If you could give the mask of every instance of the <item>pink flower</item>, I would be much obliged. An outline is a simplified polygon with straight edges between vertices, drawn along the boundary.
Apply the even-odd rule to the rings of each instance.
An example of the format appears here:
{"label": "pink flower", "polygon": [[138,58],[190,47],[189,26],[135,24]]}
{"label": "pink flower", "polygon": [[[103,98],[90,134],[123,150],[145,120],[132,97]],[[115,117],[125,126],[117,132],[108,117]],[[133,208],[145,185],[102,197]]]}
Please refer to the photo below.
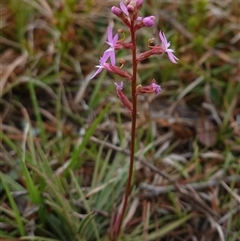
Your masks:
{"label": "pink flower", "polygon": [[157,85],[154,81],[153,83],[152,81],[151,86],[154,91],[156,95],[160,93],[161,89],[161,86]]}
{"label": "pink flower", "polygon": [[123,88],[123,82],[122,82],[119,84],[115,82],[116,83],[114,83],[116,87],[116,91],[124,89]]}
{"label": "pink flower", "polygon": [[108,69],[109,64],[106,63],[106,62],[110,56],[111,53],[105,51],[102,57],[100,57],[99,64],[100,65],[94,66],[98,68],[98,69],[93,75],[90,79],[92,79],[104,69]]}
{"label": "pink flower", "polygon": [[161,89],[161,86],[157,85],[155,79],[153,79],[150,85],[146,86],[138,85],[136,88],[136,93],[137,95],[142,94],[151,93],[155,93],[156,95],[160,93]]}
{"label": "pink flower", "polygon": [[179,59],[173,54],[174,50],[173,49],[169,49],[170,45],[170,42],[167,42],[167,40],[164,33],[160,31],[159,34],[160,39],[162,43],[162,47],[164,51],[165,52],[167,53],[169,58],[171,62],[176,64]]}
{"label": "pink flower", "polygon": [[[129,16],[129,12],[132,11],[130,12],[134,11],[134,10],[133,6],[128,4],[127,6],[122,2],[120,2],[120,7],[123,13],[127,16]],[[141,20],[143,18],[139,16],[138,15],[137,20]],[[141,4],[141,1],[138,3]],[[136,4],[138,4],[137,2]]]}
{"label": "pink flower", "polygon": [[108,26],[108,41],[105,42],[110,46],[105,52],[108,52],[110,55],[111,64],[114,65],[116,64],[115,50],[115,46],[118,40],[118,34],[116,34],[113,38],[112,28]]}

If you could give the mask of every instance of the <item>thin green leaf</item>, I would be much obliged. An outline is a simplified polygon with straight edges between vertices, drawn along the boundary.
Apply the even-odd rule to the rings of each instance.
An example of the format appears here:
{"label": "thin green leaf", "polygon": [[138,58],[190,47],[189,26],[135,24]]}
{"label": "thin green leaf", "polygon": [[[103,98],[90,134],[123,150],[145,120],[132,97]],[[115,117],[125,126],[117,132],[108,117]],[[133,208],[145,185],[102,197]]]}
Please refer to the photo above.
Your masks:
{"label": "thin green leaf", "polygon": [[19,225],[17,225],[20,235],[23,236],[26,234],[25,231],[24,225],[22,219],[21,220],[21,215],[10,191],[8,186],[3,177],[3,175],[0,175],[1,180],[5,190],[10,203],[12,208],[13,209],[17,224]]}
{"label": "thin green leaf", "polygon": [[186,221],[193,217],[193,214],[190,214],[180,219],[178,219],[178,220],[168,224],[160,228],[161,229],[157,231],[152,233],[148,236],[148,240],[150,241],[151,240],[157,240],[155,239],[160,238],[167,234],[171,231],[185,223],[186,223]]}
{"label": "thin green leaf", "polygon": [[86,228],[91,221],[96,215],[98,213],[96,213],[92,211],[93,212],[91,212],[85,216],[83,220],[81,222],[78,229],[78,233],[82,234],[80,235],[83,236],[86,229]]}

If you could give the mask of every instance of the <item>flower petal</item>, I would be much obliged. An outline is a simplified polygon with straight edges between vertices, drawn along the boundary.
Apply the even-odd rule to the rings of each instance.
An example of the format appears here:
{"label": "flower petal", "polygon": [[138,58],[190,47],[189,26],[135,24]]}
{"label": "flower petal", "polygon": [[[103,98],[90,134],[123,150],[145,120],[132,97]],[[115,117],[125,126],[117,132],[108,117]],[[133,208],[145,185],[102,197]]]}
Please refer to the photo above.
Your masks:
{"label": "flower petal", "polygon": [[[112,40],[112,44],[115,45],[117,43],[118,39],[118,34],[116,34]],[[113,45],[113,47],[114,47],[114,46]]]}
{"label": "flower petal", "polygon": [[156,95],[160,93],[161,89],[161,86],[158,85],[154,82],[151,84],[153,89],[154,90]]}
{"label": "flower petal", "polygon": [[103,66],[106,62],[110,56],[111,53],[109,51],[105,51],[103,55],[100,59],[100,61],[99,61],[101,66]]}
{"label": "flower petal", "polygon": [[107,29],[108,33],[108,42],[110,42],[111,44],[112,40],[112,29],[109,25]]}
{"label": "flower petal", "polygon": [[114,49],[111,51],[110,52],[110,60],[112,65],[115,65],[116,63],[116,59]]}
{"label": "flower petal", "polygon": [[159,34],[159,36],[163,45],[165,46],[163,47],[166,47],[168,43],[167,44],[167,40],[164,33],[160,31]]}
{"label": "flower petal", "polygon": [[120,2],[120,6],[121,10],[125,13],[124,14],[128,16],[129,14],[128,10],[127,9],[127,8],[124,3]]}
{"label": "flower petal", "polygon": [[180,60],[171,52],[167,52],[169,58],[171,62],[177,64],[177,60]]}
{"label": "flower petal", "polygon": [[98,74],[102,71],[103,68],[100,67],[92,76],[90,79],[92,79]]}

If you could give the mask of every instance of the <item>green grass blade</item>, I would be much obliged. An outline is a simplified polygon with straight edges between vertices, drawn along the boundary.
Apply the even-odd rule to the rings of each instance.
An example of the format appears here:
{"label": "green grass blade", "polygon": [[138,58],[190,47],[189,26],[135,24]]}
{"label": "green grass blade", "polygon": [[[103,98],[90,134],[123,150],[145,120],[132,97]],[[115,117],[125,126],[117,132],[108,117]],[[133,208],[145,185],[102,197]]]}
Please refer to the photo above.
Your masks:
{"label": "green grass blade", "polygon": [[80,235],[83,236],[86,229],[86,228],[91,221],[96,215],[96,213],[92,211],[93,212],[91,212],[85,216],[85,217],[81,222],[78,229],[78,233],[82,234]]}
{"label": "green grass blade", "polygon": [[35,186],[34,182],[31,175],[28,170],[28,168],[27,168],[25,163],[22,160],[21,162],[21,166],[23,173],[23,174],[25,178],[29,193],[30,196],[33,203],[37,204],[41,204],[42,201],[40,193],[37,186]]}
{"label": "green grass blade", "polygon": [[18,240],[23,240],[24,241],[28,240],[33,241],[31,240],[44,241],[59,241],[59,239],[55,239],[42,237],[38,236],[24,236],[22,237]]}
{"label": "green grass blade", "polygon": [[40,110],[36,93],[34,83],[31,81],[29,81],[28,85],[30,93],[30,95],[32,102],[33,107],[35,115],[37,120],[38,126],[40,130],[40,134],[43,141],[45,144],[47,137],[46,139],[45,130],[43,124],[42,117],[40,111]]}
{"label": "green grass blade", "polygon": [[84,137],[84,138],[79,146],[74,152],[71,160],[68,166],[65,170],[66,171],[70,168],[77,167],[75,166],[80,166],[82,163],[80,159],[79,161],[79,156],[80,154],[83,150],[88,142],[90,138],[93,134],[96,128],[102,120],[104,117],[106,113],[109,109],[110,105],[107,105],[106,107],[95,120],[87,131]]}
{"label": "green grass blade", "polygon": [[21,236],[25,235],[26,234],[25,231],[24,225],[21,218],[21,215],[15,202],[8,186],[3,177],[3,175],[0,175],[1,180],[5,190],[10,203],[15,215],[16,220],[19,232]]}
{"label": "green grass blade", "polygon": [[178,219],[178,220],[168,224],[160,228],[160,230],[156,230],[158,231],[152,233],[148,236],[148,240],[150,241],[151,240],[155,240],[162,237],[171,231],[183,224],[188,220],[194,216],[191,214],[188,215],[180,219]]}

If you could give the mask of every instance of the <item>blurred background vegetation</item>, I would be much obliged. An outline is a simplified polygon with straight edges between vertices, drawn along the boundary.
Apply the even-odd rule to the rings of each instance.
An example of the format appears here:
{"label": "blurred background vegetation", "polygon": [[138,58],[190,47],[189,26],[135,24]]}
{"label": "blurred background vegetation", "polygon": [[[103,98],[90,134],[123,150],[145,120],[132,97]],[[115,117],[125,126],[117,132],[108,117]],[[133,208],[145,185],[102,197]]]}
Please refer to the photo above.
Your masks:
{"label": "blurred background vegetation", "polygon": [[[112,227],[112,221],[117,212],[123,196],[128,173],[130,132],[131,121],[128,111],[120,104],[115,92],[114,82],[123,81],[119,77],[104,71],[93,80],[89,80],[105,48],[107,25],[114,27],[114,31],[125,27],[110,13],[111,6],[118,5],[120,1],[80,0],[2,0],[0,4],[1,25],[0,36],[1,77],[0,82],[1,129],[0,158],[1,179],[0,186],[1,200],[0,234],[1,240],[94,240],[107,240]],[[240,5],[238,0],[194,0],[145,0],[141,16],[155,15],[157,21],[153,28],[141,29],[138,33],[138,52],[147,50],[147,40],[155,36],[155,43],[159,43],[158,31],[163,30],[180,60],[176,66],[165,56],[152,57],[139,65],[139,83],[148,84],[154,77],[163,90],[159,96],[146,96],[139,98],[139,112],[137,126],[135,176],[126,216],[121,240],[165,240],[239,241],[240,233],[240,24],[239,10]],[[122,49],[116,56],[126,60],[125,69],[130,68],[130,52]],[[125,92],[130,95],[130,86],[125,82]]]}

